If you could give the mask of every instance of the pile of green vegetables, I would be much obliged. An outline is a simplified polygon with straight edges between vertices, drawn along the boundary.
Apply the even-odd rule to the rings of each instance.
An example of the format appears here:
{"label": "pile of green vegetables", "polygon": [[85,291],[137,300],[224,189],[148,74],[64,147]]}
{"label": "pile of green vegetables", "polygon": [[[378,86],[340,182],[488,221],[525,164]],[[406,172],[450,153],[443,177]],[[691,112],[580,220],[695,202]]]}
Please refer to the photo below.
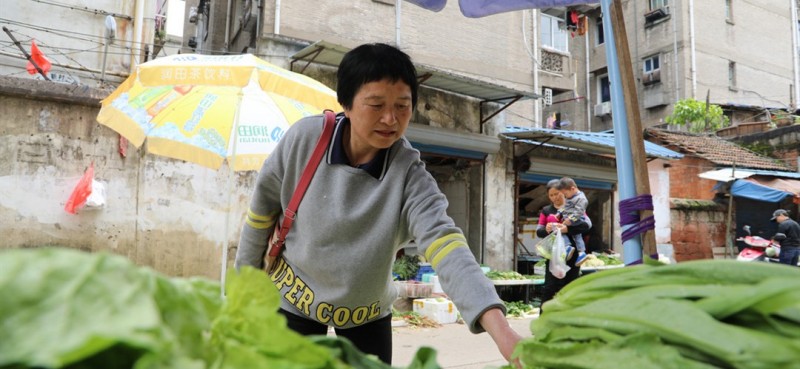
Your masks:
{"label": "pile of green vegetables", "polygon": [[[364,355],[343,339],[328,337],[303,337],[289,330],[282,315],[278,314],[279,295],[263,272],[252,268],[243,268],[240,273],[230,272],[226,286],[227,296],[221,299],[219,283],[201,278],[180,279],[162,276],[149,269],[135,266],[127,258],[103,253],[91,254],[69,249],[42,248],[38,249],[16,249],[0,251],[0,313],[3,338],[0,342],[0,368],[121,368],[241,369],[262,368],[354,368],[390,369],[373,356]],[[409,368],[438,368],[433,349],[421,348]]]}
{"label": "pile of green vegetables", "polygon": [[417,255],[410,255],[404,254],[393,263],[392,272],[396,275],[399,280],[412,280],[415,278],[420,267],[420,257]]}
{"label": "pile of green vegetables", "polygon": [[764,263],[745,263],[729,260],[703,260],[666,265],[651,261],[641,265],[603,271],[579,278],[562,289],[554,299],[544,304],[542,316],[530,324],[534,336],[520,342],[515,352],[526,368],[669,368],[680,369],[703,368],[735,368],[739,369],[800,368],[800,268]]}

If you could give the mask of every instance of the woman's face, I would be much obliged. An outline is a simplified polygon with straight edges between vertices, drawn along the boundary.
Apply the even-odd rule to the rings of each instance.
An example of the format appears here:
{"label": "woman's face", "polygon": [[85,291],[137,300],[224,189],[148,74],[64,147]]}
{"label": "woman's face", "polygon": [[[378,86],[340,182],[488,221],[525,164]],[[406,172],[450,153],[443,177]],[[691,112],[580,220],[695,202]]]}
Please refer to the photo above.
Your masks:
{"label": "woman's face", "polygon": [[410,87],[400,80],[393,82],[388,79],[371,82],[362,85],[354,97],[352,107],[343,111],[350,120],[350,139],[349,146],[351,158],[359,164],[372,159],[379,150],[387,148],[402,137],[408,126],[412,113],[412,95]]}
{"label": "woman's face", "polygon": [[550,201],[557,207],[559,207],[563,205],[564,201],[564,197],[562,193],[556,189],[554,188],[549,188],[548,191],[548,196]]}

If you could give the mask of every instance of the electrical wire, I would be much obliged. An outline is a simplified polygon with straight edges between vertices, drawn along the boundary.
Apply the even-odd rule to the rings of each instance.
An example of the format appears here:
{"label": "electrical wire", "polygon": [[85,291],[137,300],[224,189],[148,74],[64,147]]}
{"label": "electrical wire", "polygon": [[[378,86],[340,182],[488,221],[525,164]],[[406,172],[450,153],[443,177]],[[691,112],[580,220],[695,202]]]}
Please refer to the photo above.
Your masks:
{"label": "electrical wire", "polygon": [[67,8],[73,10],[83,11],[93,13],[95,14],[110,15],[114,17],[129,20],[133,20],[133,18],[129,16],[106,11],[98,9],[90,9],[87,7],[80,8],[73,5],[61,3],[53,1],[35,0],[30,1],[38,2],[44,4],[57,6]]}

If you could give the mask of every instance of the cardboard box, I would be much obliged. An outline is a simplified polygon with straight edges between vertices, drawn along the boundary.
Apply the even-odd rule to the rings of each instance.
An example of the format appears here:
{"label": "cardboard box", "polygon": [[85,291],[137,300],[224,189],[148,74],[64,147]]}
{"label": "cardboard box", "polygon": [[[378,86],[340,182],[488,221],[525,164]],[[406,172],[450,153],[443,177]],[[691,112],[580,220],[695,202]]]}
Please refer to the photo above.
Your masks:
{"label": "cardboard box", "polygon": [[458,318],[458,312],[453,302],[445,298],[426,298],[424,299],[415,299],[413,302],[413,311],[429,318],[441,324],[455,323]]}

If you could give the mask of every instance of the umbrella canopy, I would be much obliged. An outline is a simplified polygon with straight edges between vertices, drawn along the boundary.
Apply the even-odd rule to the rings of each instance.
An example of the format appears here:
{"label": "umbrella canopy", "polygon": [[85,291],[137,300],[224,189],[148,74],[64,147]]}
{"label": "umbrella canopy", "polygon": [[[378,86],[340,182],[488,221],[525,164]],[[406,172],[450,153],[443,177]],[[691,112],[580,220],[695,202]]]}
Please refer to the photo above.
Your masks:
{"label": "umbrella canopy", "polygon": [[319,114],[325,109],[340,110],[335,92],[321,83],[308,77],[273,65],[250,54],[218,56],[210,55],[180,54],[154,60],[140,65],[134,73],[103,101],[97,120],[121,134],[138,148],[147,140],[147,152],[196,163],[214,169],[219,168],[226,159],[235,171],[258,170],[291,124],[304,116]]}

